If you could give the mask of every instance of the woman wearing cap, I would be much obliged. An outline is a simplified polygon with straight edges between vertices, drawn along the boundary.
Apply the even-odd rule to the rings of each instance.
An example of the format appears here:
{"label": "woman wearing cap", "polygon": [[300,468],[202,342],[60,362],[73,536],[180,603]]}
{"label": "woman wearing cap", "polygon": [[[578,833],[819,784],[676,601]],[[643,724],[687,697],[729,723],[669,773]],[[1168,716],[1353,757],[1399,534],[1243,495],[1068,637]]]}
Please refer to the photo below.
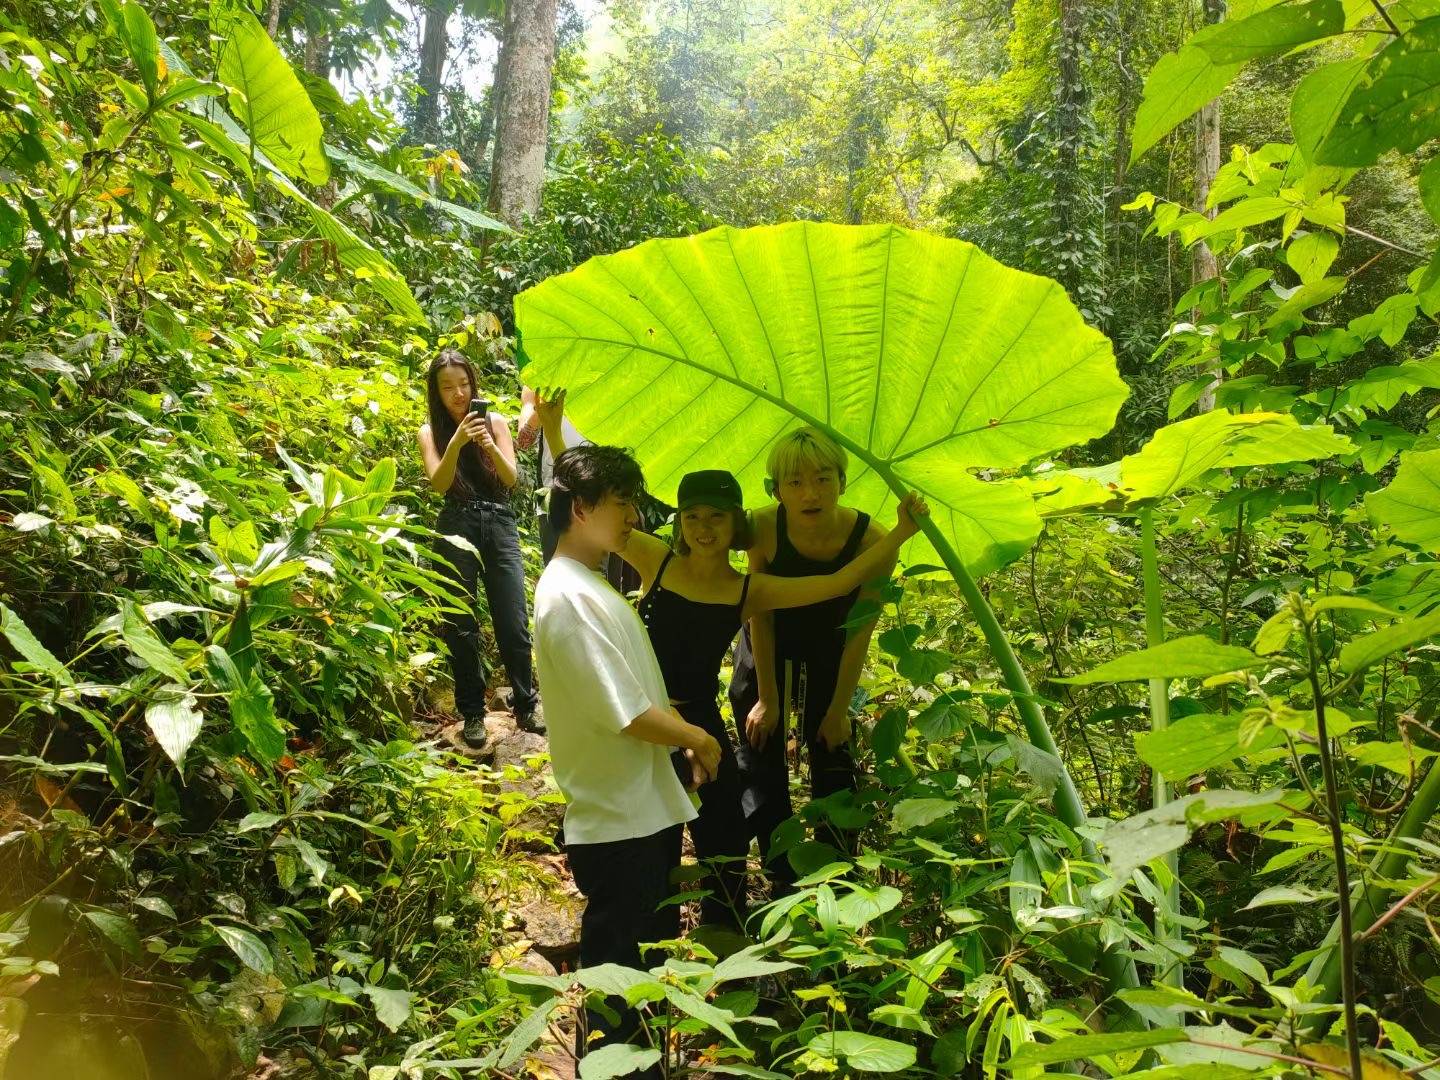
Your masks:
{"label": "woman wearing cap", "polygon": [[638,608],[657,654],[672,702],[684,719],[705,729],[722,744],[722,760],[717,778],[700,789],[700,817],[689,825],[698,859],[720,861],[701,909],[702,921],[738,926],[744,915],[744,861],[750,844],[742,809],[740,779],[734,750],[717,702],[720,668],[735,636],[747,618],[776,609],[799,607],[846,594],[883,572],[893,562],[900,546],[918,530],[914,515],[928,512],[923,500],[911,494],[901,505],[896,528],[880,543],[832,574],[802,578],[741,574],[731,567],[729,553],[750,547],[751,532],[738,481],[726,470],[709,470],[687,474],[681,481],[673,549],[654,537],[634,530],[621,556],[640,572],[643,593]]}

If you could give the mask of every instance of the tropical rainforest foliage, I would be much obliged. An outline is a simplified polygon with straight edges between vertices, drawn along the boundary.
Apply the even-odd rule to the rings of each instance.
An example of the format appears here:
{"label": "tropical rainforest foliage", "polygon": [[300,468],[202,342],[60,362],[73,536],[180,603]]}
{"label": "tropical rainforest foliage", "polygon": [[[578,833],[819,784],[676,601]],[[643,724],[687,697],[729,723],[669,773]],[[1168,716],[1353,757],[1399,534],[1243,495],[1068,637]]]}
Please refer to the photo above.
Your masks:
{"label": "tropical rainforest foliage", "polygon": [[[1440,1073],[1440,439],[1436,319],[1440,312],[1440,9],[1427,0],[860,2],[511,4],[272,1],[263,5],[3,0],[0,13],[0,1078],[568,1075],[567,1031],[585,996],[624,995],[653,1020],[644,1042],[587,1056],[585,1080],[662,1062],[672,1076],[817,1074],[1437,1077]],[[780,839],[801,886],[755,914],[748,943],[686,938],[655,971],[537,966],[516,908],[545,889],[554,795],[448,750],[441,615],[458,603],[431,562],[434,510],[414,448],[427,360],[445,346],[465,352],[503,413],[518,413],[519,381],[564,386],[581,429],[634,447],[662,498],[695,463],[733,469],[758,506],[765,443],[797,421],[827,427],[855,459],[847,500],[874,512],[915,486],[936,510],[885,591],[856,747],[868,773],[859,799],[809,803]],[[539,69],[544,153],[529,171],[523,99]],[[825,817],[864,836],[859,858],[844,858],[803,827]],[[495,86],[476,91],[472,53],[497,44]]]}

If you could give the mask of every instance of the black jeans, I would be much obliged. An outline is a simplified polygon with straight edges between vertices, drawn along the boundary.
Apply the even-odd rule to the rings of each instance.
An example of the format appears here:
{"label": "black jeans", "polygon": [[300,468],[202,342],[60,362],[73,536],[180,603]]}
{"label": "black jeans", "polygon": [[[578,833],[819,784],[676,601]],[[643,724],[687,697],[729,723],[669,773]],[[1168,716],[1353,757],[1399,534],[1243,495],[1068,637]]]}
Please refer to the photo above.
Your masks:
{"label": "black jeans", "polygon": [[[679,911],[676,905],[659,906],[676,892],[670,880],[680,861],[682,826],[676,825],[644,837],[595,844],[565,844],[566,856],[576,885],[586,900],[580,931],[580,964],[582,968],[612,963],[643,970],[648,966],[639,944],[675,938],[679,932]],[[616,1026],[596,1010],[587,1009],[576,1033],[577,1055],[583,1057],[585,1050],[610,1043],[635,1040],[638,1046],[646,1043],[639,1035],[641,1014],[625,1007],[623,999],[609,997],[606,1004],[620,1015]],[[660,1078],[662,1070],[657,1066],[631,1076]],[[602,1031],[604,1036],[592,1042],[587,1038],[590,1031]]]}
{"label": "black jeans", "polygon": [[[514,709],[519,716],[534,712],[536,699],[523,565],[514,512],[505,504],[476,500],[464,502],[448,502],[438,516],[436,532],[464,537],[479,553],[479,557],[440,538],[436,551],[453,565],[440,565],[465,600],[473,604],[477,596],[477,583],[483,587],[499,650],[514,696]],[[484,716],[486,677],[481,654],[478,622],[473,611],[448,614],[445,640],[451,654],[457,711],[464,717]]]}
{"label": "black jeans", "polygon": [[[703,863],[713,860],[711,873],[700,884],[709,893],[701,900],[701,922],[741,930],[746,914],[746,864],[750,836],[741,807],[741,781],[735,750],[718,706],[712,701],[679,703],[676,708],[684,720],[702,728],[719,742],[722,751],[717,778],[697,789],[701,802],[698,817],[688,824],[697,859]],[[682,782],[690,783],[689,763],[682,755],[677,755]]]}
{"label": "black jeans", "polygon": [[[741,787],[741,806],[750,832],[758,841],[762,861],[772,882],[772,892],[787,891],[797,878],[785,854],[771,856],[772,835],[778,826],[793,815],[786,750],[788,734],[784,725],[778,725],[760,751],[751,746],[746,735],[746,718],[758,698],[758,681],[746,632],[738,645],[729,696],[738,735],[737,761]],[[836,687],[840,657],[791,661],[793,690],[798,690],[802,670],[804,678],[803,713],[799,719],[802,744],[809,759],[812,800],[857,787],[857,772],[850,745],[828,749],[819,738],[819,728]],[[855,852],[858,836],[851,831],[828,828],[819,837],[843,852]],[[777,656],[777,686],[785,693],[784,659]]]}

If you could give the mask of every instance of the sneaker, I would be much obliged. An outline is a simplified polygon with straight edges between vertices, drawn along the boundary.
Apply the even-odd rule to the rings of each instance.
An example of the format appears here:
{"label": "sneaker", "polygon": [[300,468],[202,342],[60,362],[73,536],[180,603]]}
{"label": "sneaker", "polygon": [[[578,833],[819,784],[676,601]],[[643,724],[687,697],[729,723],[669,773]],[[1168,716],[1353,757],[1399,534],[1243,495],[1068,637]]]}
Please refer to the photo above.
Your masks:
{"label": "sneaker", "polygon": [[488,740],[488,734],[486,730],[483,716],[472,716],[465,718],[462,734],[462,738],[468,747],[474,750],[479,750],[484,748]]}
{"label": "sneaker", "polygon": [[533,734],[543,736],[547,733],[546,725],[535,708],[528,711],[515,711],[516,726],[521,730]]}

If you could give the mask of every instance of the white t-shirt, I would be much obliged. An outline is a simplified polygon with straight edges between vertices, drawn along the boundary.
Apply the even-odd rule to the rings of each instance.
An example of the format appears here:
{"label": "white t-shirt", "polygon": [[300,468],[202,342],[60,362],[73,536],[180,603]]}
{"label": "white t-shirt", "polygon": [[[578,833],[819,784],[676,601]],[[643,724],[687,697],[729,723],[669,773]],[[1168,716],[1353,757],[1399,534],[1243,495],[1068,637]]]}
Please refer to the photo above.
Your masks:
{"label": "white t-shirt", "polygon": [[575,560],[557,555],[544,570],[535,589],[535,655],[555,779],[566,800],[564,827],[566,843],[590,844],[645,837],[698,816],[671,762],[669,748],[637,739],[624,733],[630,722],[652,706],[668,710],[669,699],[654,651],[639,615],[599,574]]}

